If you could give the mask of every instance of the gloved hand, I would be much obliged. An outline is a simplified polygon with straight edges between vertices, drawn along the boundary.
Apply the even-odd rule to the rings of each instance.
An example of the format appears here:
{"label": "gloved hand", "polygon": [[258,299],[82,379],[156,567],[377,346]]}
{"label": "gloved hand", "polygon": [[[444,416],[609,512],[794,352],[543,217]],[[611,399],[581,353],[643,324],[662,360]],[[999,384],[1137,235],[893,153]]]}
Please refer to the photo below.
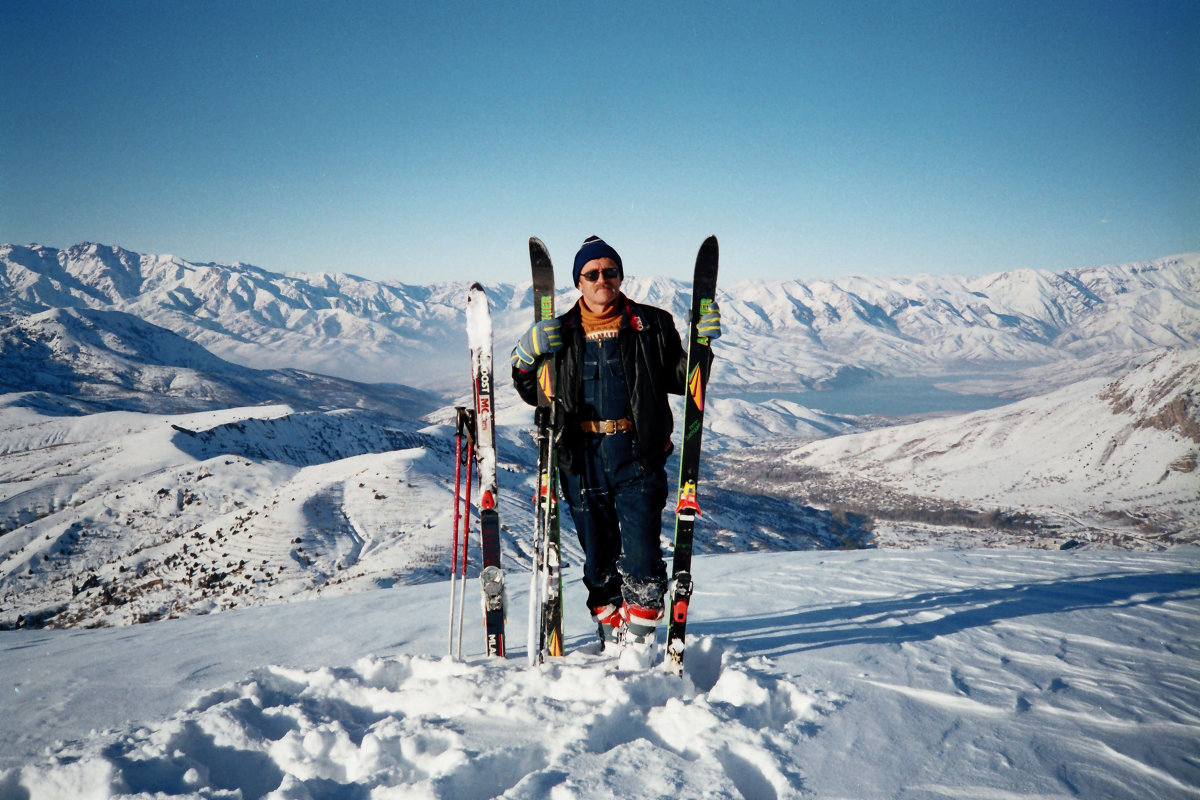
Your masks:
{"label": "gloved hand", "polygon": [[524,372],[532,371],[537,360],[561,349],[564,343],[561,333],[561,323],[556,317],[534,323],[520,338],[510,357],[512,365]]}
{"label": "gloved hand", "polygon": [[719,307],[715,300],[710,303],[707,313],[703,313],[698,320],[697,331],[698,335],[712,339],[716,339],[720,337],[722,332],[721,325],[721,317]]}

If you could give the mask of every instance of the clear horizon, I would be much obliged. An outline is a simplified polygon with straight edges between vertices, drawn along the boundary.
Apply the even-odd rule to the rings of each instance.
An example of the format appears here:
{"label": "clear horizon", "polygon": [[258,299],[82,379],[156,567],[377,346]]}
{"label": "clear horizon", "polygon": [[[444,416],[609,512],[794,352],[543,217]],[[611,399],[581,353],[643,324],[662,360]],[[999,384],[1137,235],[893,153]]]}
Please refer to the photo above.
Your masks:
{"label": "clear horizon", "polygon": [[721,240],[723,280],[832,277],[836,275],[981,274],[1020,268],[1057,270],[1154,259],[1200,250],[1200,3],[866,2],[762,3],[730,8],[715,3],[567,7],[555,4],[282,3],[18,2],[0,4],[6,47],[0,55],[0,99],[8,113],[0,132],[0,241],[61,247],[93,241],[200,262],[249,263],[275,271],[335,271],[410,283],[473,279],[519,283],[527,277],[527,236],[542,237],[563,272],[586,235],[600,234],[620,251],[630,273],[688,279],[699,241],[712,232]]}

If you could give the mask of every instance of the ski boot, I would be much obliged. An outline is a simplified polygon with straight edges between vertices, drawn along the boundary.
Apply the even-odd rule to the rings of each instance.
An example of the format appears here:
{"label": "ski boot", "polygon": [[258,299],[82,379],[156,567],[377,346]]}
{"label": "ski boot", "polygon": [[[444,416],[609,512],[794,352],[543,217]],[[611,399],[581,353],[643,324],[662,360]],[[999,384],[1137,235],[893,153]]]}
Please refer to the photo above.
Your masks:
{"label": "ski boot", "polygon": [[619,655],[621,644],[621,627],[624,622],[619,608],[612,603],[592,609],[592,619],[596,622],[598,636],[601,646],[601,652],[606,655]]}
{"label": "ski boot", "polygon": [[622,607],[621,647],[618,659],[618,668],[625,670],[644,670],[652,666],[657,656],[657,629],[664,616],[663,610],[625,603]]}

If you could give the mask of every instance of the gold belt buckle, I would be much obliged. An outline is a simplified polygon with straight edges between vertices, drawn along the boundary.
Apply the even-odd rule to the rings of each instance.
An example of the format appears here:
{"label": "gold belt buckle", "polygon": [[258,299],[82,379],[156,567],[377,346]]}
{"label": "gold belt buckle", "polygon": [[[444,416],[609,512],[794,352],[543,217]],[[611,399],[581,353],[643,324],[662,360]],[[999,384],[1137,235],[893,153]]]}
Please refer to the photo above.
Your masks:
{"label": "gold belt buckle", "polygon": [[606,420],[586,421],[580,424],[586,432],[599,434],[610,435],[630,429],[630,425],[628,419],[621,419],[617,420]]}

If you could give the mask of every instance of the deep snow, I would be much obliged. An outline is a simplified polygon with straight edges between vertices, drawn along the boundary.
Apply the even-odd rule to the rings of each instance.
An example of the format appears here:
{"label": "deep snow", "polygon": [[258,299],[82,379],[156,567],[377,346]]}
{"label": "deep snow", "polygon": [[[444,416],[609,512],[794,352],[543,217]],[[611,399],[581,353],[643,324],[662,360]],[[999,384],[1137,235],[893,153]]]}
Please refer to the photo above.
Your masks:
{"label": "deep snow", "polygon": [[[114,629],[0,632],[0,768],[0,798],[218,797],[269,798],[784,798],[1192,798],[1200,796],[1200,548],[1180,547],[1159,553],[1004,550],[754,553],[700,557],[685,681],[660,671],[622,672],[592,650],[576,571],[567,572],[567,658],[535,669],[524,665],[515,617],[510,660],[485,661],[478,617],[464,663],[445,658],[447,583],[431,583]],[[522,580],[513,575],[514,608],[523,608]]]}

